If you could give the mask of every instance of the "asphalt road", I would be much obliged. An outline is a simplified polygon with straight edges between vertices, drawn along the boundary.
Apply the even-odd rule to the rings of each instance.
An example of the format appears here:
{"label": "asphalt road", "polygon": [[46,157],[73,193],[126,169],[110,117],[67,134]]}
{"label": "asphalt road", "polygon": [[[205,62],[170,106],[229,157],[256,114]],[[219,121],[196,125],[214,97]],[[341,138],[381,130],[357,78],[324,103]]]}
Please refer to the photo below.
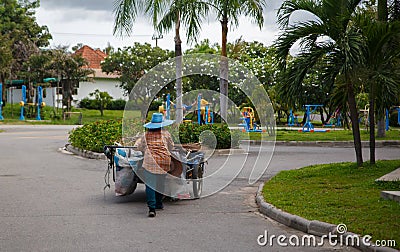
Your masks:
{"label": "asphalt road", "polygon": [[[210,158],[206,175],[211,178],[205,182],[204,187],[210,194],[220,185],[215,185],[220,180],[230,184],[219,192],[198,200],[190,200],[165,203],[165,210],[157,212],[157,218],[148,218],[143,184],[139,186],[133,195],[119,198],[113,195],[113,187],[109,190],[103,191],[106,160],[90,160],[60,152],[59,148],[67,142],[67,134],[71,126],[12,126],[2,125],[0,136],[0,251],[354,251],[352,248],[328,247],[300,247],[259,246],[256,239],[267,230],[270,235],[302,236],[301,232],[293,230],[260,215],[254,202],[254,197],[259,183],[248,185],[248,179],[254,162],[258,155],[255,148],[251,147],[245,160],[242,155],[220,156]],[[319,148],[277,147],[263,179],[267,179],[280,170],[297,168],[310,164],[354,160],[354,151],[350,148]],[[377,157],[381,159],[390,159],[399,158],[400,148],[383,148],[377,150]],[[227,162],[227,157],[230,161],[229,166],[244,162],[243,169],[232,172],[217,173]],[[265,166],[272,151],[268,148],[260,153],[266,157]],[[239,177],[230,182],[237,172]]]}

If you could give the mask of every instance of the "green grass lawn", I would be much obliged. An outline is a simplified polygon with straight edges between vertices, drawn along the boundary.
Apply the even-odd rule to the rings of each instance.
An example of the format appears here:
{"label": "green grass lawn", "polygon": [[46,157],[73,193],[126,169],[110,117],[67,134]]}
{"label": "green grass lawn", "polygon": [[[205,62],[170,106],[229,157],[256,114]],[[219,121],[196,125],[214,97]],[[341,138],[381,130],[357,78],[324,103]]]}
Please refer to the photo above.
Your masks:
{"label": "green grass lawn", "polygon": [[[12,109],[10,104],[7,104],[3,110],[3,114],[4,120],[0,122],[0,124],[47,124],[70,125],[74,125],[78,124],[79,120],[79,114],[71,114],[70,117],[63,121],[63,113],[62,109],[53,109],[53,107],[47,107],[42,108],[41,113],[41,117],[42,121],[37,121],[33,111],[32,112],[33,116],[29,116],[29,112],[25,110],[25,121],[19,120],[20,116],[20,106],[17,104],[13,104]],[[104,114],[102,117],[99,110],[93,110],[77,108],[73,108],[72,112],[82,112],[82,124],[85,124],[101,120],[121,120],[124,115],[124,110],[104,110]],[[140,111],[129,111],[129,117],[140,117]],[[151,114],[155,111],[151,111],[149,114],[149,118],[151,118]]]}
{"label": "green grass lawn", "polygon": [[[51,107],[44,107],[41,111],[41,117],[42,121],[37,121],[35,116],[30,117],[28,112],[26,112],[25,117],[25,121],[20,121],[20,106],[16,104],[13,105],[12,114],[11,111],[11,105],[7,104],[3,111],[3,115],[4,119],[1,123],[10,124],[60,124],[73,125],[78,124],[79,114],[71,114],[70,118],[63,120],[63,114],[62,109],[55,110]],[[111,119],[118,120],[122,119],[124,111],[122,110],[104,110],[104,116],[101,115],[99,110],[92,110],[76,108],[72,108],[72,112],[82,112],[82,123],[84,124],[89,123],[100,120],[109,120]]]}
{"label": "green grass lawn", "polygon": [[[306,133],[300,132],[293,130],[277,130],[276,140],[279,141],[352,141],[353,139],[352,130],[332,130],[329,132],[320,132]],[[376,140],[400,140],[400,129],[392,127],[389,131],[386,132],[386,138],[376,138]],[[266,133],[261,133],[251,132],[249,135],[250,140],[271,140],[272,138],[268,137]],[[369,141],[369,132],[362,130],[361,135],[362,140]],[[247,133],[242,133],[244,139]]]}
{"label": "green grass lawn", "polygon": [[[79,114],[72,114],[67,120],[63,120],[62,111],[60,108],[55,117],[55,114],[52,107],[44,107],[42,110],[41,117],[43,121],[37,121],[35,117],[30,118],[26,115],[25,117],[26,121],[20,121],[19,118],[20,108],[18,104],[13,104],[13,113],[11,113],[11,105],[7,104],[3,111],[4,120],[0,122],[0,124],[61,124],[74,125],[78,124]],[[306,133],[288,130],[278,130],[276,138],[277,141],[353,141],[352,131],[346,130],[331,129],[331,132],[322,133],[318,132],[310,133]],[[96,110],[73,108],[72,112],[82,112],[82,123],[85,124],[101,120],[108,120],[112,119],[117,120],[121,120],[125,112],[121,110],[105,110],[103,118],[100,114],[100,111]],[[261,140],[273,140],[274,138],[265,133],[256,133],[254,132],[247,135],[247,133],[242,133],[242,139]],[[384,140],[400,140],[400,128],[391,127],[391,130],[387,131]],[[362,140],[369,140],[369,132],[362,130],[361,133]],[[135,118],[140,116],[138,111],[133,111]],[[153,111],[149,113],[149,119],[151,116],[154,111]],[[381,140],[378,137],[377,140]]]}
{"label": "green grass lawn", "polygon": [[375,167],[366,163],[360,169],[353,163],[342,163],[310,166],[301,169],[281,172],[266,183],[263,189],[263,194],[266,201],[287,212],[298,215],[310,220],[319,220],[337,225],[343,223],[347,225],[349,231],[362,235],[370,235],[375,239],[396,239],[397,248],[400,248],[400,203],[393,201],[381,199],[379,194],[383,190],[400,190],[400,181],[394,182],[375,182],[376,179],[400,167],[400,159],[391,161],[378,161]]}

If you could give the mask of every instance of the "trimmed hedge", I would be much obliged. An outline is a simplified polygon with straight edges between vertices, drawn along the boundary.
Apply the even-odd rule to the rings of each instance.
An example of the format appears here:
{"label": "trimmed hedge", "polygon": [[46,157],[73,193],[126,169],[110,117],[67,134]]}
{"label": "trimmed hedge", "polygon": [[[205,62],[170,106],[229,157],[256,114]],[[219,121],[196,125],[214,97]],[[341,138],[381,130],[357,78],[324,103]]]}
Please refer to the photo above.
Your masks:
{"label": "trimmed hedge", "polygon": [[69,141],[72,146],[82,149],[102,153],[104,145],[111,145],[117,142],[121,142],[122,134],[122,125],[121,121],[107,120],[102,120],[81,126],[72,130],[69,135]]}
{"label": "trimmed hedge", "polygon": [[[107,105],[105,109],[110,110],[123,110],[125,109],[126,101],[122,99],[116,99],[118,100],[113,100],[108,104]],[[79,103],[79,107],[81,108],[98,110],[98,106],[96,106],[96,101],[87,97],[85,98],[83,98]]]}
{"label": "trimmed hedge", "polygon": [[[103,152],[103,145],[111,145],[117,142],[122,142],[122,121],[106,120],[102,120],[85,125],[72,130],[69,135],[69,141],[72,146],[82,149],[97,152]],[[226,124],[202,125],[187,123],[182,123],[179,128],[179,133],[173,128],[171,128],[171,132],[175,141],[183,144],[194,143],[198,143],[201,133],[206,136],[202,140],[204,145],[212,145],[214,137],[206,137],[213,133],[217,142],[216,149],[226,149],[238,146],[239,144],[240,132],[233,132],[232,135],[230,130]],[[142,126],[138,124],[131,125],[132,135],[135,135],[136,131]]]}
{"label": "trimmed hedge", "polygon": [[[182,123],[179,128],[179,139],[182,144],[193,143],[199,143],[199,138],[202,132],[207,131],[211,131],[214,135],[217,142],[216,149],[228,149],[232,147],[237,147],[239,144],[240,136],[240,132],[232,131],[232,133],[226,124],[213,124],[201,125],[190,123]],[[204,144],[207,145],[207,140],[212,138],[206,137]]]}

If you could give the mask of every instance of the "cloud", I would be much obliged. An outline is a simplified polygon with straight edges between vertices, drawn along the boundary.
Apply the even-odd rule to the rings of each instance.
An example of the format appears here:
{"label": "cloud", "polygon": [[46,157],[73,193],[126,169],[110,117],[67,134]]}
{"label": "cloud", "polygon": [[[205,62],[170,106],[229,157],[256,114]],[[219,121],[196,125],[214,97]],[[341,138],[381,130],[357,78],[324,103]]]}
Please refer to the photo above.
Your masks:
{"label": "cloud", "polygon": [[[37,12],[37,17],[39,25],[47,25],[53,36],[52,45],[64,44],[74,45],[81,43],[94,47],[102,48],[106,47],[109,41],[113,47],[122,47],[131,45],[135,42],[147,42],[155,45],[155,41],[151,39],[153,30],[147,18],[139,17],[134,27],[133,36],[123,38],[119,38],[112,35],[114,20],[113,10],[114,0],[67,0],[41,0],[41,5]],[[239,27],[231,27],[228,36],[228,41],[232,42],[241,37],[247,41],[251,41],[256,40],[270,46],[275,38],[279,31],[276,22],[276,14],[278,9],[284,0],[268,0],[264,12],[264,24],[261,31],[257,25],[250,22],[249,18],[243,17],[240,18]],[[199,36],[198,41],[208,38],[213,43],[221,43],[221,29],[220,24],[212,15],[202,24],[202,31]],[[163,35],[164,38],[158,41],[158,45],[164,48],[174,50],[174,44],[173,40],[174,36],[173,31]],[[186,44],[185,30],[182,28],[181,33],[183,44],[182,46],[186,49],[192,46]]]}
{"label": "cloud", "polygon": [[72,9],[88,10],[95,11],[107,11],[111,12],[113,9],[114,1],[112,0],[100,0],[102,1],[96,0],[45,0],[41,0],[40,2],[40,6],[48,10]]}

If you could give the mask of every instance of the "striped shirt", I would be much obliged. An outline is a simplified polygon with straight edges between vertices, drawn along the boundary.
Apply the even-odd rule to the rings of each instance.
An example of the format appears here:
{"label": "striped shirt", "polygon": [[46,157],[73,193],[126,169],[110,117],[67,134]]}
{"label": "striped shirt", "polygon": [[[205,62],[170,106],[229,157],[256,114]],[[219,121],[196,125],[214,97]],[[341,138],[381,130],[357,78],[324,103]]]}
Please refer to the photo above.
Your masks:
{"label": "striped shirt", "polygon": [[171,160],[170,153],[174,145],[170,133],[167,131],[162,130],[158,131],[147,131],[144,136],[138,139],[135,144],[140,151],[144,152],[143,168],[150,172],[154,174],[163,174],[167,173],[170,169]]}

